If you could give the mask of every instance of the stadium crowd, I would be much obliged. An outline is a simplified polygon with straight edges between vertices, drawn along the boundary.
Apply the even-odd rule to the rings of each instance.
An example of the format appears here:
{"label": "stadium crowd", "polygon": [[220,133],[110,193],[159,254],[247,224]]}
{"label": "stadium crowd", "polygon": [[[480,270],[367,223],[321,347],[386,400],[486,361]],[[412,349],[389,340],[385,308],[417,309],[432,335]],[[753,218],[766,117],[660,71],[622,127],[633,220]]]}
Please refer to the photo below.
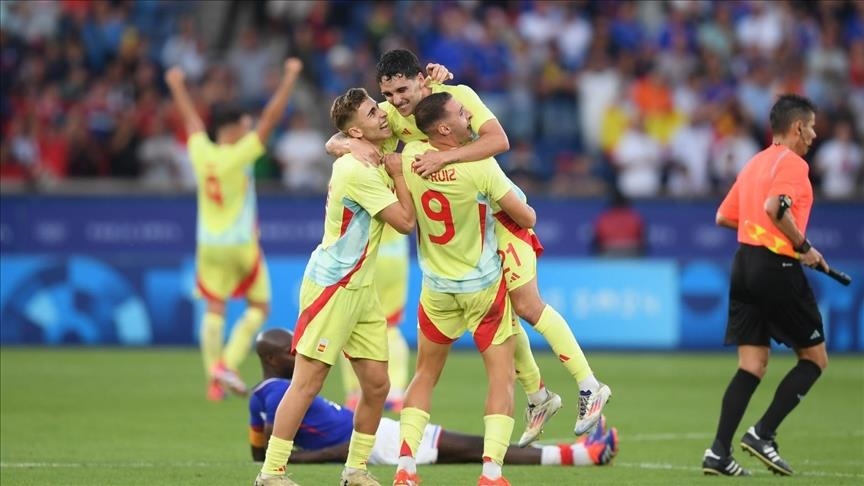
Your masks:
{"label": "stadium crowd", "polygon": [[183,66],[203,117],[214,103],[234,101],[259,111],[279,77],[281,62],[288,54],[300,57],[307,68],[281,128],[268,143],[268,154],[255,164],[258,178],[280,180],[291,193],[321,193],[325,189],[331,159],[324,151],[325,140],[335,131],[325,115],[333,98],[354,85],[379,94],[374,77],[374,65],[383,52],[397,47],[410,48],[423,60],[445,64],[455,75],[454,82],[470,85],[498,117],[510,138],[511,150],[499,159],[507,174],[528,192],[565,196],[602,195],[614,184],[626,197],[706,197],[724,193],[744,163],[769,142],[768,111],[777,93],[792,92],[809,96],[820,108],[815,146],[808,157],[814,184],[825,198],[864,197],[861,139],[864,121],[864,1],[739,1],[675,0],[651,2],[607,1],[311,1],[275,0],[208,2],[73,0],[4,0],[0,5],[0,72],[2,76],[0,182],[25,181],[40,189],[62,180],[84,178],[126,178],[153,189],[186,190],[195,184],[185,152],[185,132],[161,78],[170,65]]}

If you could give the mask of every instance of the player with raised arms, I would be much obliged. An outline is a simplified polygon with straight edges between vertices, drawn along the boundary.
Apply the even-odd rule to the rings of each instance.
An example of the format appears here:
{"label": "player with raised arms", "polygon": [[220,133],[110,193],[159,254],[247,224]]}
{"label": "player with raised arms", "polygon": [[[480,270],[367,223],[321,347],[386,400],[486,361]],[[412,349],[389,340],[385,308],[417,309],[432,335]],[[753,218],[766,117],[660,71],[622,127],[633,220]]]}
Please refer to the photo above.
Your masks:
{"label": "player with raised arms", "polygon": [[[285,61],[283,77],[253,130],[251,117],[244,111],[234,107],[218,106],[213,110],[211,123],[215,144],[207,135],[203,121],[196,111],[185,85],[184,72],[178,67],[172,67],[166,73],[165,79],[184,121],[188,137],[187,146],[198,184],[198,204],[196,264],[198,294],[207,302],[200,329],[200,344],[206,373],[209,377],[207,395],[209,400],[222,400],[226,388],[240,395],[247,394],[247,387],[236,371],[249,352],[253,338],[268,316],[271,290],[267,266],[259,242],[257,223],[257,209],[253,164],[265,151],[264,144],[281,119],[302,67],[301,60],[293,58]],[[233,327],[227,345],[223,346],[226,300],[232,297],[245,297],[249,307]]]}

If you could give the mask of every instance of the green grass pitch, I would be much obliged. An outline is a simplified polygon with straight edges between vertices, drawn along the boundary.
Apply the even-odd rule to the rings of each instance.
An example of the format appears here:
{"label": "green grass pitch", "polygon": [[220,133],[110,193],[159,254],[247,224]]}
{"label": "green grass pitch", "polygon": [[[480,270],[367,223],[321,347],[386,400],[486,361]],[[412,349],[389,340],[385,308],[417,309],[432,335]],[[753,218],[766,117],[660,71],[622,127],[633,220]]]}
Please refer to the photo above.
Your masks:
{"label": "green grass pitch", "polygon": [[[199,355],[194,349],[77,349],[3,348],[0,354],[0,481],[4,485],[250,485],[259,467],[250,460],[247,439],[246,401],[234,399],[214,404],[204,400],[204,381]],[[716,484],[727,479],[702,477],[700,468],[701,456],[713,436],[722,392],[734,370],[735,358],[731,353],[699,354],[588,353],[597,375],[613,387],[613,399],[606,412],[610,424],[619,428],[621,449],[612,467],[505,467],[505,473],[514,485],[673,485]],[[736,458],[755,473],[746,484],[780,484],[823,485],[864,484],[864,356],[834,356],[825,375],[780,429],[779,442],[783,455],[797,471],[793,478],[777,478],[736,448]],[[486,389],[481,362],[473,351],[453,353],[435,396],[432,421],[459,431],[482,434],[482,407]],[[537,353],[546,384],[564,397],[565,407],[550,423],[542,440],[549,442],[571,441],[576,395],[566,372],[550,354]],[[788,353],[777,354],[769,367],[768,375],[755,395],[735,439],[758,418],[772,396],[775,386],[794,361]],[[480,465],[421,467],[424,485],[473,485],[479,475]],[[337,485],[341,465],[291,466],[294,479],[304,485]],[[325,395],[338,400],[341,388],[335,372],[325,387]],[[257,365],[253,355],[241,371],[249,382],[258,378]],[[515,438],[521,433],[524,396],[518,392]],[[393,473],[390,467],[376,467],[371,470],[387,485]]]}

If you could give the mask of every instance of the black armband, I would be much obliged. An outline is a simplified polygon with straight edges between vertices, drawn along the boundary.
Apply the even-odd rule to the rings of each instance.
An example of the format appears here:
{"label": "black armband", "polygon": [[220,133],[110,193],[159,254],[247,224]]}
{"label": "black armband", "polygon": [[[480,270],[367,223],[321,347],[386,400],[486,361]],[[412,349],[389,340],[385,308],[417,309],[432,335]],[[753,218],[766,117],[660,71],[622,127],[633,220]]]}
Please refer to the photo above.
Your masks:
{"label": "black armband", "polygon": [[793,248],[793,250],[800,254],[802,254],[806,253],[811,249],[811,245],[809,241],[805,237],[804,241],[798,246]]}
{"label": "black armband", "polygon": [[777,220],[780,221],[783,217],[786,211],[790,208],[792,204],[792,200],[790,196],[784,195],[778,196],[779,203],[779,207],[777,213]]}

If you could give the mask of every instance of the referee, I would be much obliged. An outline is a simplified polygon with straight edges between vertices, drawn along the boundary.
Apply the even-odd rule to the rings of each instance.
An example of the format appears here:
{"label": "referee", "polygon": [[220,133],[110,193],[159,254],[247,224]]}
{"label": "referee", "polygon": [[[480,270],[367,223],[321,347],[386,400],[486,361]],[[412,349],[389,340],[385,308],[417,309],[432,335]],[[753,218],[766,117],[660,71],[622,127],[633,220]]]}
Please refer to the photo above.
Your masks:
{"label": "referee", "polygon": [[775,474],[790,475],[794,472],[780,456],[775,439],[776,431],[786,416],[793,410],[826,368],[828,361],[822,320],[814,296],[800,264],[828,269],[827,262],[806,238],[806,229],[813,201],[813,192],[808,176],[808,165],[803,158],[816,137],[814,128],[816,108],[812,102],[798,95],[788,94],[779,97],[770,112],[770,125],[774,136],[772,145],[755,155],[742,170],[717,211],[716,224],[736,230],[739,247],[735,255],[731,274],[729,310],[725,344],[736,344],[738,351],[738,368],[723,396],[718,427],[712,447],[705,451],[702,467],[704,474],[734,476],[750,475],[731,456],[731,442],[750,399],[765,373],[769,358],[771,339],[792,347],[799,360],[778,385],[773,400],[759,421],[748,429],[741,440],[742,448],[761,461]]}

